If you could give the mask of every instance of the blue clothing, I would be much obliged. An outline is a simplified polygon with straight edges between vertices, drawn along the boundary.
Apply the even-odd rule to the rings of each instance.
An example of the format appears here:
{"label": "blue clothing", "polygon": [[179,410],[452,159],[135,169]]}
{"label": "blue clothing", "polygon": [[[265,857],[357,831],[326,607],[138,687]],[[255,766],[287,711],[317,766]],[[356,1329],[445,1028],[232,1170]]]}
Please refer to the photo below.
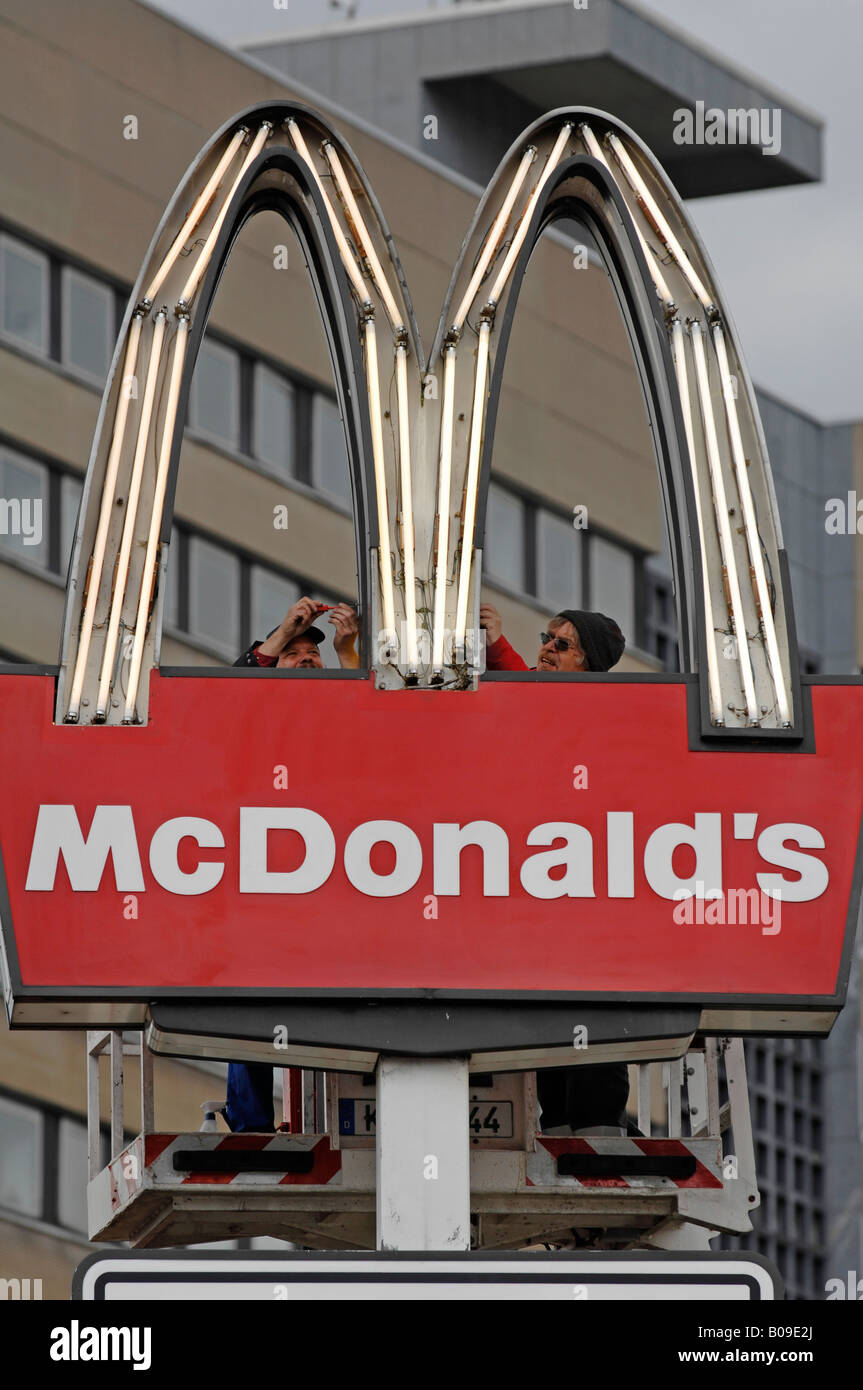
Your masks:
{"label": "blue clothing", "polygon": [[273,1069],[271,1064],[230,1062],[228,1071],[227,1086],[227,1103],[223,1113],[232,1132],[274,1132]]}

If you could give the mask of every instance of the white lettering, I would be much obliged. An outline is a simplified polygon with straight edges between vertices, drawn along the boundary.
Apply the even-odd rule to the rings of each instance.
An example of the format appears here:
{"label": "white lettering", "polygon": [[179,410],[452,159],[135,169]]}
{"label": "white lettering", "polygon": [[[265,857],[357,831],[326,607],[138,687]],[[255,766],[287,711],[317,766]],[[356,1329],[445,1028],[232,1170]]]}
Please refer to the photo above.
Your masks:
{"label": "white lettering", "polygon": [[460,891],[460,862],[462,849],[468,845],[480,845],[483,853],[483,896],[509,896],[509,842],[505,831],[498,825],[489,821],[474,821],[462,827],[457,823],[435,823],[434,828],[434,893],[438,896],[457,896]]}
{"label": "white lettering", "polygon": [[[422,869],[422,851],[420,842],[416,834],[401,822],[389,820],[378,820],[363,823],[349,835],[345,845],[344,858],[345,871],[350,882],[361,892],[369,896],[380,897],[398,896],[412,889],[418,880]],[[371,869],[370,850],[377,843],[389,843],[396,851],[396,864],[390,873],[380,874]]]}
{"label": "white lettering", "polygon": [[[644,853],[644,868],[649,884],[658,895],[672,900],[680,889],[703,890],[696,895],[710,897],[721,893],[722,875],[721,813],[695,813],[695,829],[687,824],[675,822],[660,826],[649,836]],[[690,876],[682,878],[675,874],[672,865],[674,851],[685,844],[696,850],[696,863]]]}
{"label": "white lettering", "polygon": [[151,1364],[151,1329],[147,1327],[81,1327],[77,1319],[72,1319],[69,1327],[56,1327],[52,1329],[49,1356],[56,1361],[132,1361],[134,1371],[150,1369]]}
{"label": "white lettering", "polygon": [[608,898],[631,898],[635,896],[634,879],[634,814],[630,812],[608,812],[607,817],[607,852]]}
{"label": "white lettering", "polygon": [[[111,856],[114,885],[123,896],[123,916],[130,921],[139,917],[138,897],[145,889],[135,823],[131,806],[97,805],[85,836],[75,806],[50,804],[39,807],[26,879],[27,892],[53,892],[61,856],[73,892],[99,892]],[[334,831],[323,815],[304,807],[247,806],[239,808],[239,889],[240,893],[311,894],[330,880],[338,853]],[[723,812],[695,812],[692,822],[665,822],[650,832],[643,849],[644,876],[654,893],[669,900],[691,895],[700,902],[723,897]],[[529,848],[547,846],[547,851],[524,855],[518,867],[522,892],[540,900],[595,897],[595,830],[573,821],[551,821],[527,829],[523,844]],[[411,891],[424,871],[422,843],[417,831],[399,820],[367,820],[348,833],[343,849],[346,879],[361,893],[375,897],[395,897]],[[438,898],[460,896],[462,850],[474,846],[481,852],[483,897],[510,896],[510,840],[505,828],[489,819],[470,822],[435,822],[432,828],[433,858],[428,888],[422,885],[425,918],[438,918]],[[805,903],[823,895],[829,883],[829,870],[821,858],[803,851],[826,848],[823,834],[810,824],[783,822],[764,827],[756,840],[760,860],[785,872],[751,872],[762,894],[761,921],[773,926],[763,898]],[[224,879],[225,857],[201,860],[190,870],[180,869],[179,846],[188,837],[202,849],[226,849],[225,832],[211,819],[185,815],[170,818],[156,828],[149,844],[149,866],[156,884],[167,892],[184,897],[212,892]],[[606,899],[636,898],[635,812],[610,810],[605,816]],[[269,868],[269,832],[297,834],[302,846],[299,866],[286,872]],[[756,839],[757,812],[726,812],[726,834],[742,846]],[[728,890],[728,921],[734,923],[741,911],[752,921],[755,886]],[[396,860],[385,872],[372,866],[375,844],[390,845]],[[721,920],[701,907],[695,902],[696,923]]]}
{"label": "white lettering", "polygon": [[825,848],[824,837],[814,828],[804,824],[789,822],[771,825],[761,832],[757,842],[758,851],[768,863],[797,872],[801,877],[797,880],[789,880],[778,874],[757,873],[756,880],[767,895],[780,897],[783,902],[796,902],[809,901],[818,897],[825,891],[829,877],[827,867],[819,858],[788,848],[785,842],[789,839],[795,841],[800,848]]}
{"label": "white lettering", "polygon": [[86,841],[82,833],[75,807],[71,805],[48,805],[40,807],[34,837],[26,884],[27,891],[50,891],[54,889],[59,856],[63,856],[72,890],[96,892],[100,886],[109,852],[112,856],[116,888],[120,892],[139,892],[145,889],[131,807],[109,805],[96,807]]}
{"label": "white lettering", "polygon": [[157,882],[168,891],[182,895],[196,895],[211,891],[220,881],[224,872],[224,863],[202,862],[191,872],[181,871],[178,864],[178,850],[180,841],[187,836],[194,839],[201,848],[224,848],[224,839],[218,827],[209,820],[189,816],[174,818],[163,823],[153,835],[150,847],[149,860],[152,873]]}
{"label": "white lettering", "polygon": [[[551,822],[536,827],[528,833],[527,845],[551,845],[555,840],[564,839],[564,848],[531,856],[522,863],[520,875],[522,885],[531,896],[545,900],[563,897],[595,897],[593,879],[593,844],[591,834],[581,825],[564,822]],[[551,878],[550,869],[564,865],[566,871],[563,877]]]}
{"label": "white lettering", "polygon": [[[327,881],[334,867],[336,851],[335,838],[327,821],[314,811],[301,808],[244,807],[240,811],[240,878],[239,889],[241,893],[307,893],[315,891]],[[301,866],[292,872],[270,872],[267,867],[267,833],[275,829],[296,831],[305,842],[305,856]]]}

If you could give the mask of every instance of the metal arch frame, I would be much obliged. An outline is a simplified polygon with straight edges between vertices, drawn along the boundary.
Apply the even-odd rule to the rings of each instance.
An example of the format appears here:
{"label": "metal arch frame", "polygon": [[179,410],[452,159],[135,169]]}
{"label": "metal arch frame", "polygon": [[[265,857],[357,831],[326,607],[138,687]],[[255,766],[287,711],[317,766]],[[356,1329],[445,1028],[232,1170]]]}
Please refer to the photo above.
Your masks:
{"label": "metal arch frame", "polygon": [[[96,603],[108,590],[104,563],[113,545],[120,565],[110,584],[110,611],[93,722],[116,722],[120,631],[134,634],[134,656],[122,723],[141,722],[138,699],[145,660],[158,665],[166,570],[181,437],[195,362],[222,272],[239,231],[254,213],[269,207],[284,216],[301,240],[329,345],[349,455],[360,608],[378,619],[377,684],[475,685],[480,667],[466,646],[469,609],[476,629],[482,538],[496,416],[511,329],[527,265],[544,228],[575,210],[586,219],[600,246],[627,327],[647,409],[668,523],[684,660],[700,681],[701,739],[788,746],[805,735],[790,592],[770,471],[751,385],[707,258],[663,170],[629,128],[593,108],[563,108],[536,121],[511,149],[485,192],[455,268],[432,352],[444,360],[443,400],[424,412],[427,369],[403,272],[381,212],[354,157],[315,112],[298,105],[263,103],[235,117],[209,142],[182,181],[150,247],[128,308],[102,404],[75,539],[66,606],[56,713],[64,712],[68,655],[74,644],[77,666],[65,720],[77,723],[87,671],[92,696]],[[91,484],[104,458],[105,473],[94,554],[95,581],[75,644],[73,594],[90,583],[82,571],[84,532],[92,530]],[[373,294],[392,327],[393,376],[398,388],[398,438],[385,439],[381,367],[386,371],[387,330],[378,344]],[[419,631],[416,584],[434,591],[431,670],[420,675],[416,650]],[[518,169],[486,235],[449,332],[452,301],[487,211],[497,201],[517,156]],[[134,545],[146,520],[147,455],[162,424],[162,438],[146,563]],[[116,376],[125,342],[124,371],[147,359],[144,401],[137,410],[123,406]],[[394,656],[397,588],[413,643],[406,678]],[[193,233],[215,217],[189,279],[178,264]],[[457,349],[472,308],[480,313],[477,358]],[[742,372],[746,389],[745,414],[732,402],[730,363]],[[247,138],[253,143],[220,206],[217,196]],[[716,633],[732,637],[731,664],[721,675]],[[144,295],[175,294],[174,323]],[[439,434],[437,500],[432,493],[431,433]],[[483,309],[479,297],[506,246],[510,246]],[[618,176],[585,119],[594,120],[622,173]],[[528,172],[544,139],[546,158],[528,194]],[[136,623],[128,622],[129,594],[140,571]],[[323,138],[316,167],[305,142],[311,131]],[[410,488],[411,504],[392,510],[393,470],[396,494]],[[455,610],[454,651],[444,657],[444,641]],[[731,523],[736,486],[745,525]],[[192,191],[196,213],[176,224]],[[116,410],[110,437],[104,428],[111,400]],[[343,156],[360,192],[355,196],[341,162]],[[329,177],[336,192],[331,207],[322,180]],[[119,519],[109,508],[114,497],[127,508]],[[757,455],[751,486],[746,446]],[[409,352],[414,390],[421,381],[419,401],[410,397]],[[162,420],[162,396],[170,374],[171,388]],[[715,533],[705,521],[711,497]],[[387,259],[402,303],[391,291]],[[379,591],[371,584],[371,564],[378,570]],[[575,140],[587,151],[565,155]]]}
{"label": "metal arch frame", "polygon": [[[463,335],[452,310],[473,251],[479,260],[495,207],[520,158],[566,125],[590,149],[583,126],[593,120],[599,133],[632,143],[647,167],[662,216],[670,210],[682,226],[675,231],[709,287],[710,301],[703,300],[703,334],[721,332],[728,344],[736,375],[742,385],[758,477],[770,515],[754,516],[759,528],[769,523],[775,543],[771,626],[785,646],[784,686],[794,716],[776,728],[753,721],[754,727],[724,726],[712,714],[707,675],[709,663],[705,600],[711,582],[702,560],[693,472],[699,468],[689,453],[669,331],[677,306],[671,300],[660,306],[658,286],[645,261],[646,243],[621,192],[625,181],[607,161],[604,166],[589,154],[576,154],[557,163],[538,198],[519,251],[496,305],[492,297],[481,311],[483,280],[473,294],[473,311],[491,319],[491,366],[474,539],[478,551],[481,547],[496,416],[509,338],[526,267],[544,228],[568,212],[560,186],[582,175],[605,200],[598,206],[577,196],[568,200],[596,236],[627,328],[649,418],[670,539],[684,668],[695,673],[699,686],[700,727],[690,728],[692,743],[704,746],[745,747],[797,746],[807,736],[807,701],[801,685],[787,558],[760,416],[735,329],[716,284],[715,272],[673,186],[649,149],[629,127],[596,108],[574,107],[550,111],[522,132],[501,161],[480,202],[454,268],[432,350],[432,361]],[[698,490],[705,513],[712,490],[700,480]],[[712,424],[718,431],[728,428],[719,409]],[[759,566],[768,550],[759,529]],[[484,275],[489,282],[503,242]],[[708,518],[708,544],[713,545]],[[521,223],[512,236],[523,234]],[[619,225],[608,213],[615,210]]]}
{"label": "metal arch frame", "polygon": [[[369,419],[362,392],[363,371],[357,335],[349,329],[349,316],[353,317],[353,303],[335,241],[314,182],[309,178],[307,164],[287,149],[264,150],[247,173],[237,195],[237,212],[223,226],[200,290],[184,368],[177,418],[178,422],[186,418],[193,374],[215,297],[235,243],[246,223],[260,212],[274,211],[286,220],[316,267],[310,278],[321,310],[322,322],[334,368],[334,377],[346,438],[352,493],[358,581],[358,612],[368,611],[370,595],[369,554],[378,543],[378,516],[371,502],[373,489]],[[301,204],[295,203],[288,192],[274,189],[251,190],[262,175],[279,169],[293,176],[314,210],[315,222],[300,215]],[[175,432],[161,532],[162,544],[169,543],[183,438],[179,427]],[[367,652],[361,650],[361,664],[367,664]],[[360,624],[365,647],[365,626]],[[314,225],[315,236],[308,235]]]}
{"label": "metal arch frame", "polygon": [[[378,518],[370,490],[370,427],[359,336],[348,329],[350,320],[358,321],[357,305],[323,202],[308,164],[287,145],[265,146],[235,192],[198,291],[174,427],[170,467],[160,530],[161,556],[157,566],[157,585],[147,637],[156,667],[159,663],[165,576],[183,430],[194,366],[218,286],[234,242],[248,219],[261,210],[275,210],[289,222],[310,261],[310,276],[329,349],[345,433],[351,482],[360,609],[371,610],[370,558],[379,542]],[[426,364],[409,290],[384,214],[352,149],[314,109],[302,103],[268,101],[245,109],[227,120],[206,143],[184,173],[150,241],[123,316],[96,423],[68,568],[56,692],[56,716],[61,721],[70,683],[70,654],[74,654],[88,577],[84,546],[89,518],[97,506],[92,494],[99,486],[98,466],[106,461],[130,328],[152,274],[182,224],[195,187],[217,151],[242,124],[270,121],[280,125],[299,116],[313,124],[326,141],[336,141],[372,212],[373,228],[384,244],[402,301],[406,339],[420,372]],[[278,168],[292,176],[304,202],[274,188],[254,189],[263,175]],[[369,665],[367,625],[361,625],[361,661]]]}
{"label": "metal arch frame", "polygon": [[[499,327],[497,352],[489,389],[489,403],[481,469],[479,513],[483,520],[477,527],[477,544],[482,545],[499,401],[506,370],[506,355],[517,311],[520,292],[533,253],[544,231],[558,222],[577,215],[586,224],[600,247],[627,328],[648,414],[671,541],[677,607],[684,669],[704,669],[706,654],[703,614],[698,603],[693,601],[694,585],[701,574],[701,557],[689,541],[694,528],[692,484],[681,464],[685,444],[680,407],[669,387],[674,370],[665,333],[652,334],[651,328],[664,329],[664,323],[644,259],[619,189],[593,157],[576,155],[559,166],[534,212],[527,238],[516,263]],[[559,188],[580,176],[590,181],[612,204],[618,216],[617,236],[612,236],[612,223],[602,221],[597,207],[573,193],[559,196]],[[683,499],[689,536],[682,526],[680,514],[669,498]]]}

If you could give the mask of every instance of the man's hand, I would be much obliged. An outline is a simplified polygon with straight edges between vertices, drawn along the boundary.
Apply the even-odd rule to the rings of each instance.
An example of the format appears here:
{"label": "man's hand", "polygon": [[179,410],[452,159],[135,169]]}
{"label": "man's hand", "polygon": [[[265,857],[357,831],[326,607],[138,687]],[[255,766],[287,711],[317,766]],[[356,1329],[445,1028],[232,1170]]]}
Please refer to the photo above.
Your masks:
{"label": "man's hand", "polygon": [[480,604],[479,615],[480,627],[485,629],[487,634],[487,646],[491,646],[500,638],[502,631],[502,619],[497,609],[490,604]]}
{"label": "man's hand", "polygon": [[319,612],[326,609],[327,605],[317,602],[305,596],[290,608],[279,627],[264,641],[260,645],[258,649],[264,656],[279,656],[285,645],[312,625]]}
{"label": "man's hand", "polygon": [[342,668],[358,668],[359,658],[355,644],[359,629],[357,616],[354,610],[346,603],[339,603],[331,609],[328,620],[334,626],[334,647]]}

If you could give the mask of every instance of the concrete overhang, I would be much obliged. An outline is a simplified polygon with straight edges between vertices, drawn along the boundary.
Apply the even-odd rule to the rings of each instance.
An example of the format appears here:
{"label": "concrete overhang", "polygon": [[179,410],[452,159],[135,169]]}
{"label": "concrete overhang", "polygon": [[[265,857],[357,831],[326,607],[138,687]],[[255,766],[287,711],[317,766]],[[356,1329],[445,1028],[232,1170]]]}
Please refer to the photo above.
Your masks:
{"label": "concrete overhang", "polygon": [[[361,23],[353,22],[275,40],[242,44],[245,52],[283,74],[298,79],[390,133],[474,179],[485,181],[520,130],[547,110],[567,105],[588,105],[607,110],[632,127],[653,150],[685,198],[716,195],[816,181],[822,173],[822,124],[816,116],[627,0],[593,0],[582,10],[570,0],[488,0],[439,11]],[[776,152],[764,153],[761,143],[676,143],[680,110],[698,111],[698,102],[709,120],[709,110],[763,112],[763,141]],[[437,145],[423,137],[426,115],[438,115]]]}

